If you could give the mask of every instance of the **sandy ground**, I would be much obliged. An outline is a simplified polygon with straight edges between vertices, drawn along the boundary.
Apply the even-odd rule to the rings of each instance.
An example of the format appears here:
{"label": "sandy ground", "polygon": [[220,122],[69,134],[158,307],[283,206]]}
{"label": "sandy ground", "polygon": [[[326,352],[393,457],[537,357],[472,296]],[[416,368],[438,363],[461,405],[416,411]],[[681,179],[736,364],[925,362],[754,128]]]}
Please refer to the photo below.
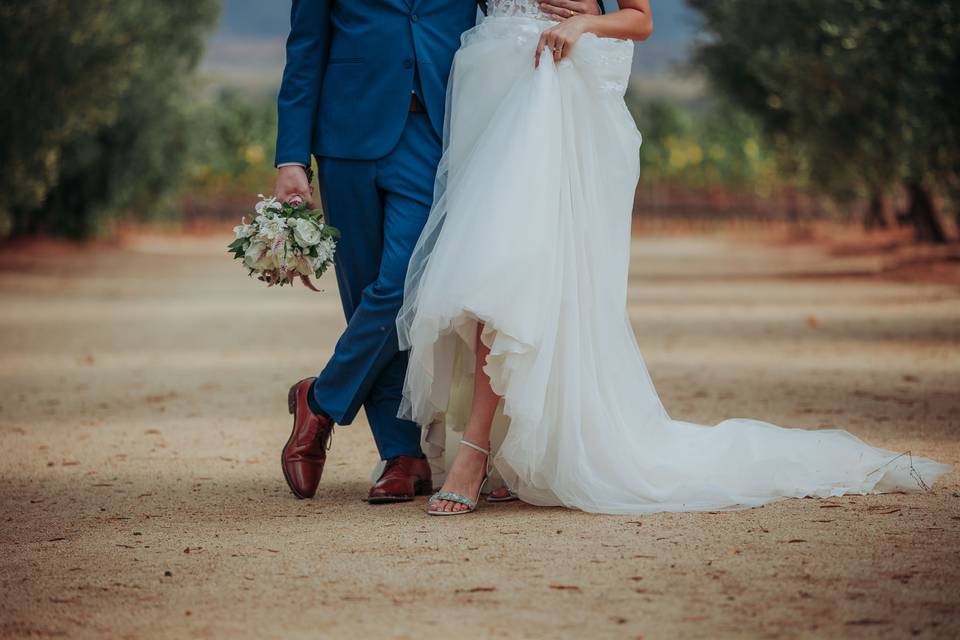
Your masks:
{"label": "sandy ground", "polygon": [[[0,261],[0,587],[0,633],[3,637],[230,638],[611,637],[956,637],[960,630],[960,474],[953,472],[930,493],[790,501],[744,512],[607,517],[513,503],[452,519],[429,519],[423,503],[373,507],[363,503],[375,451],[365,422],[338,430],[319,496],[310,502],[292,499],[280,474],[277,455],[289,431],[285,390],[324,363],[343,323],[335,291],[266,290],[227,259],[221,238],[140,237],[118,247],[84,251],[7,252]],[[656,383],[673,417],[709,423],[740,415],[808,429],[837,424],[878,445],[960,463],[960,287],[943,282],[917,283],[876,276],[885,260],[868,252],[825,252],[822,246],[765,246],[715,237],[641,239],[636,242],[629,311]]]}

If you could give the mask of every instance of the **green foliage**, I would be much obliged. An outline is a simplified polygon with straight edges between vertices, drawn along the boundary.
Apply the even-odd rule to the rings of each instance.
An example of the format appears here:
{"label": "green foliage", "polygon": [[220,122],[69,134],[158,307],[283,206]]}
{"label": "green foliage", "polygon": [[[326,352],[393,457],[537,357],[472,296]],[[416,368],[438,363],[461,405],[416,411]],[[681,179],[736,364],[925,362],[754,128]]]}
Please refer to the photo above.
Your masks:
{"label": "green foliage", "polygon": [[777,179],[771,154],[754,119],[742,110],[724,101],[711,101],[697,109],[683,106],[674,101],[659,99],[644,101],[630,99],[629,104],[643,134],[643,145],[641,155],[641,182],[651,184],[674,184],[687,188],[701,189],[721,186],[744,190],[769,191],[776,186]]}
{"label": "green foliage", "polygon": [[277,120],[276,103],[273,97],[250,97],[233,90],[223,89],[212,100],[194,102],[190,110],[190,143],[188,156],[187,179],[183,188],[195,198],[215,200],[224,193],[242,193],[247,197],[263,190],[275,180],[275,171],[272,164],[275,146]]}
{"label": "green foliage", "polygon": [[203,36],[218,15],[218,0],[98,0],[35,0],[0,3],[0,96],[5,112],[0,126],[0,233],[47,232],[78,237],[91,234],[104,219],[121,212],[145,213],[156,208],[163,194],[177,181],[187,144],[184,111],[184,86],[202,51]]}
{"label": "green foliage", "polygon": [[895,182],[934,184],[956,190],[960,167],[960,0],[751,0],[688,0],[704,17],[709,37],[697,52],[697,60],[718,90],[759,119],[785,170],[840,198],[886,190]]}

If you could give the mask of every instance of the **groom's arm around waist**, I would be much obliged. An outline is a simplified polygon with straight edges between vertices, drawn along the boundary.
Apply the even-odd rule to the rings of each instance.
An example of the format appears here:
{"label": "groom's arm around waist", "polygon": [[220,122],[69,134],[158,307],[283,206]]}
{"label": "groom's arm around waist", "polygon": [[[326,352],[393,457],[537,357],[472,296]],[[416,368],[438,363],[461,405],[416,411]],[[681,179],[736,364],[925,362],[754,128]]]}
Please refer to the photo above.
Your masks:
{"label": "groom's arm around waist", "polygon": [[320,92],[328,53],[331,27],[330,18],[331,6],[334,0],[293,0],[291,12],[291,28],[286,47],[287,58],[278,99],[278,133],[275,165],[296,163],[310,166],[312,141]]}

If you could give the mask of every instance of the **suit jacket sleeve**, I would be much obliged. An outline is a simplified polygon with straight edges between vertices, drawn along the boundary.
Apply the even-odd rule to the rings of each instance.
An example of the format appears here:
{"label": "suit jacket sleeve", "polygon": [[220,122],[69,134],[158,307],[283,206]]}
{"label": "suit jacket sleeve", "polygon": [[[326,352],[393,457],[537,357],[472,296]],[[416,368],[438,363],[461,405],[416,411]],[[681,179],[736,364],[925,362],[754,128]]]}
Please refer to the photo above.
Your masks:
{"label": "suit jacket sleeve", "polygon": [[314,132],[319,98],[328,54],[331,28],[330,15],[332,0],[293,0],[291,12],[291,28],[286,45],[287,58],[278,98],[278,133],[275,165],[297,163],[307,166],[311,164],[312,137]]}

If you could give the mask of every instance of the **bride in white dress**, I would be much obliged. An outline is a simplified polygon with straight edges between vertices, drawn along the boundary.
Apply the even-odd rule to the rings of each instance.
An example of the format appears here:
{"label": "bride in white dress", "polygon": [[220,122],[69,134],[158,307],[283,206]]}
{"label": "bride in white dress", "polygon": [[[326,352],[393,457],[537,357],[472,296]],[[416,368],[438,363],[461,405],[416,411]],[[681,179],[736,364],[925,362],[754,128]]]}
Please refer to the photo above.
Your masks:
{"label": "bride in white dress", "polygon": [[[444,154],[439,170],[433,210],[410,264],[404,305],[398,320],[401,347],[411,352],[401,415],[425,425],[424,448],[444,482],[443,491],[429,501],[429,513],[448,516],[473,511],[486,475],[492,424],[494,449],[489,463],[517,498],[536,505],[558,505],[601,513],[640,513],[748,508],[783,498],[919,490],[950,469],[931,460],[872,447],[845,431],[786,429],[755,420],[734,419],[709,427],[671,419],[662,405],[637,346],[626,311],[631,219],[641,138],[623,100],[631,68],[633,40],[643,40],[653,31],[648,0],[620,0],[620,10],[605,16],[577,16],[560,23],[551,22],[534,0],[491,0],[488,17],[464,35],[450,76]],[[467,446],[445,447],[453,431]]]}

